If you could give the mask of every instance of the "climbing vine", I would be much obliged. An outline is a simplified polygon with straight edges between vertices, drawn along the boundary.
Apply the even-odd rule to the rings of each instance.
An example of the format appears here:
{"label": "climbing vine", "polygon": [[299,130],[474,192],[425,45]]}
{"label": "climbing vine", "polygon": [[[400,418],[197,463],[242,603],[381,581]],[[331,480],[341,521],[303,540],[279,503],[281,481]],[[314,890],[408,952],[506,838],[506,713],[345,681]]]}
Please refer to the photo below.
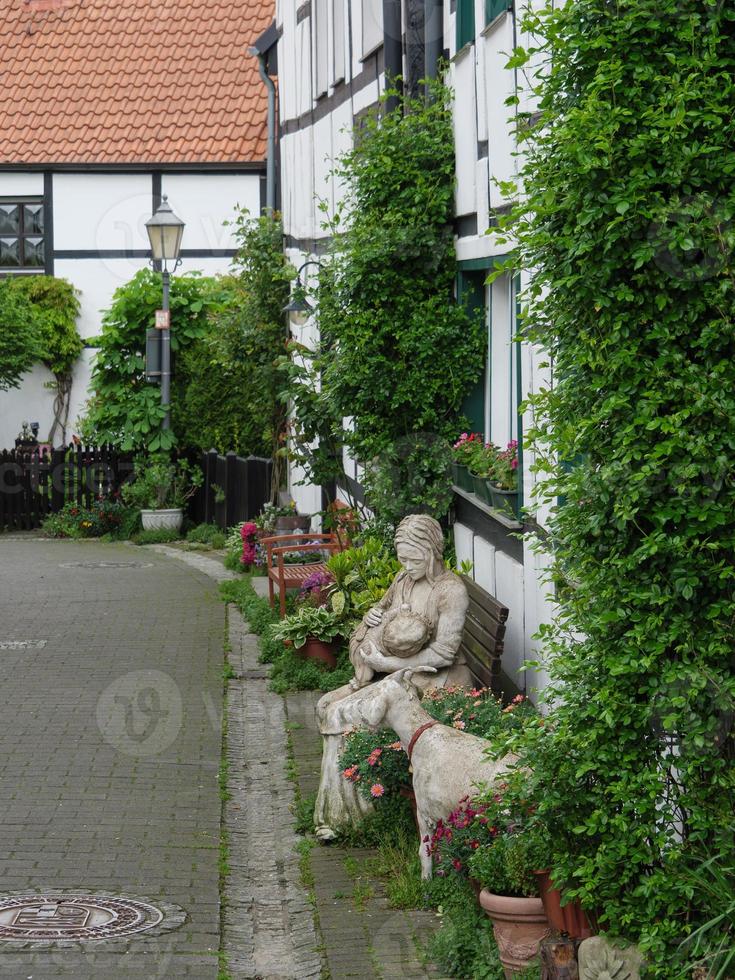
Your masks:
{"label": "climbing vine", "polygon": [[69,417],[73,375],[73,368],[83,349],[83,342],[78,332],[76,323],[80,310],[78,292],[72,284],[66,280],[49,276],[34,275],[13,278],[11,289],[30,303],[38,316],[40,336],[40,360],[54,376],[54,380],[49,386],[54,392],[53,413],[54,417],[47,439],[49,443],[60,442],[65,444]]}
{"label": "climbing vine", "polygon": [[[326,420],[352,419],[351,425],[338,436],[369,469],[382,472],[371,482],[383,488],[388,470],[395,494],[401,495],[407,470],[423,452],[428,457],[437,441],[455,434],[460,423],[462,401],[483,369],[483,328],[454,298],[456,267],[452,228],[455,168],[449,91],[437,84],[430,100],[402,98],[394,111],[385,112],[385,99],[356,132],[352,147],[336,163],[336,176],[346,188],[345,200],[327,224],[334,245],[321,274],[316,298],[321,339],[318,355],[321,384],[318,397]],[[426,484],[415,484],[403,508],[424,509],[446,511],[446,494],[436,488],[448,485],[447,466],[426,468]]]}
{"label": "climbing vine", "polygon": [[[547,737],[533,753],[542,803],[556,834],[555,876],[599,914],[602,927],[640,942],[657,978],[691,976],[691,963],[681,965],[679,944],[697,927],[714,919],[734,896],[694,887],[692,871],[710,858],[732,867],[735,848],[731,825],[735,790],[735,659],[733,633],[735,606],[735,429],[735,264],[735,8],[716,0],[577,0],[528,16],[525,28],[539,40],[536,49],[516,50],[510,65],[530,73],[540,101],[538,119],[520,117],[527,156],[522,179],[526,196],[511,220],[521,267],[533,271],[523,317],[526,337],[547,350],[556,382],[530,400],[537,422],[529,438],[540,460],[540,495],[557,508],[550,527],[559,616],[542,634],[556,683]],[[719,919],[712,935],[733,944],[733,923]]]}

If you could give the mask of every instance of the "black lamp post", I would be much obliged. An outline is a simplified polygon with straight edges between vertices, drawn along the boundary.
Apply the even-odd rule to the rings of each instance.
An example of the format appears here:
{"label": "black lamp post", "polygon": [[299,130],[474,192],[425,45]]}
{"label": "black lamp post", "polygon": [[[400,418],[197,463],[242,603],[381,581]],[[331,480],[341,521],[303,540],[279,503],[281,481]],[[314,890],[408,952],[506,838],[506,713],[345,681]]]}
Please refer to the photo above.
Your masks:
{"label": "black lamp post", "polygon": [[320,269],[324,267],[323,263],[316,260],[307,260],[301,265],[297,271],[297,276],[289,303],[284,306],[282,312],[286,313],[295,323],[302,324],[305,320],[314,310],[313,306],[309,302],[306,296],[304,285],[301,278],[302,271],[309,265],[315,265]]}
{"label": "black lamp post", "polygon": [[161,405],[164,410],[163,429],[170,429],[170,417],[169,413],[170,399],[171,366],[169,293],[170,287],[170,274],[180,263],[179,256],[184,227],[184,222],[174,214],[164,194],[161,203],[151,218],[145,223],[151,246],[153,260],[161,263],[163,295],[162,311],[157,312],[156,325],[161,331]]}

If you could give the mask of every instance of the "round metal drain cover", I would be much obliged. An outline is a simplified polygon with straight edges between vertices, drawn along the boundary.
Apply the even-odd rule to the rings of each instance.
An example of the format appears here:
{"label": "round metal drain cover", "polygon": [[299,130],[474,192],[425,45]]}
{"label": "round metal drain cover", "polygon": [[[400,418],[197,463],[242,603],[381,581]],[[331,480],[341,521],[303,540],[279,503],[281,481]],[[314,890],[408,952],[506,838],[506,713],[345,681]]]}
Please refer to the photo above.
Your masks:
{"label": "round metal drain cover", "polygon": [[73,567],[94,569],[101,568],[146,568],[153,567],[153,563],[134,561],[78,561],[72,562],[61,563],[59,567],[66,568],[75,568]]}
{"label": "round metal drain cover", "polygon": [[158,932],[177,927],[186,920],[182,909],[166,904],[157,907],[147,901],[103,894],[96,894],[54,892],[40,895],[19,894],[0,898],[0,943],[11,942],[24,945],[41,943],[62,944],[122,938],[154,929]]}

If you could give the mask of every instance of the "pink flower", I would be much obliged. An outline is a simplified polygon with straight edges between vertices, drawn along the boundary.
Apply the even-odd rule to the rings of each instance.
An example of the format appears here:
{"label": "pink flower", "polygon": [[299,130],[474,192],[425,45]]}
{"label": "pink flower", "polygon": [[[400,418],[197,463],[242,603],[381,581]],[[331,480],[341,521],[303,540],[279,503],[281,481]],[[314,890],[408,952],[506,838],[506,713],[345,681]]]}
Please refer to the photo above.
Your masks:
{"label": "pink flower", "polygon": [[383,785],[379,783],[376,783],[371,786],[370,793],[373,798],[378,798],[383,796],[385,791]]}
{"label": "pink flower", "polygon": [[464,721],[462,720],[457,720],[453,722],[453,727],[456,729],[460,730],[464,730],[466,726]]}
{"label": "pink flower", "polygon": [[382,748],[375,748],[370,754],[367,761],[370,766],[375,766],[378,762],[382,753]]}
{"label": "pink flower", "polygon": [[392,743],[387,747],[390,749],[396,751],[400,751],[403,747],[400,741],[395,741],[397,742]]}
{"label": "pink flower", "polygon": [[342,771],[343,777],[351,781],[355,781],[355,777],[358,770],[358,766],[354,765]]}
{"label": "pink flower", "polygon": [[452,860],[452,864],[456,871],[460,871],[462,868],[462,864],[460,860],[456,858]]}

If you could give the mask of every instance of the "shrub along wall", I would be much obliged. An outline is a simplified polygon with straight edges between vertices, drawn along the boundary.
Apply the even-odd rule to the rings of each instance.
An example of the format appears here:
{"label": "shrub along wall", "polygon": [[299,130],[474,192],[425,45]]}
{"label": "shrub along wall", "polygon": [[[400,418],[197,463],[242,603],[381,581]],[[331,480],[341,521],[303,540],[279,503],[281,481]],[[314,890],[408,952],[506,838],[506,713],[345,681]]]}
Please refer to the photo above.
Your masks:
{"label": "shrub along wall", "polygon": [[[690,976],[667,958],[694,927],[733,903],[733,887],[708,894],[698,863],[717,854],[731,868],[735,850],[731,824],[735,793],[734,525],[735,501],[735,334],[733,330],[735,224],[735,8],[714,0],[578,0],[528,19],[547,59],[540,86],[541,118],[530,131],[521,129],[529,153],[523,177],[528,200],[514,215],[521,267],[536,270],[524,317],[528,338],[544,346],[553,360],[557,385],[533,399],[541,421],[530,438],[546,459],[574,460],[574,466],[547,464],[542,494],[566,500],[550,527],[560,616],[544,635],[561,692],[550,739],[538,761],[545,810],[554,814],[557,875],[601,915],[602,925],[643,943],[657,977]],[[528,66],[530,51],[516,51],[511,65]]]}

